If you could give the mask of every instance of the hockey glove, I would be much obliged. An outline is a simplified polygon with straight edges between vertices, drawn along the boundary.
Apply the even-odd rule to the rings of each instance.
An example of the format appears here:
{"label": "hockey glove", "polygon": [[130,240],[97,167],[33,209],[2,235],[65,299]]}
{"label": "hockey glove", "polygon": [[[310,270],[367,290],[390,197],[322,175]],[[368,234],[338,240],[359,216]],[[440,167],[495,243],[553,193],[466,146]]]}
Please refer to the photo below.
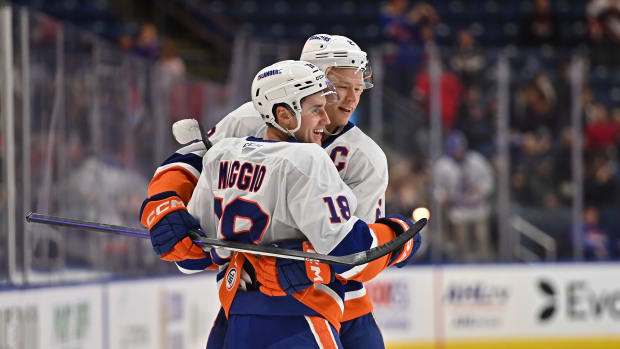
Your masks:
{"label": "hockey glove", "polygon": [[188,234],[189,231],[194,231],[202,236],[206,236],[200,229],[200,225],[188,212],[181,198],[174,191],[168,191],[153,196],[144,201],[140,212],[142,224],[149,229],[152,245],[155,251],[163,260],[170,261],[180,261],[188,259],[201,259],[207,256],[200,247],[194,244]]}
{"label": "hockey glove", "polygon": [[[247,256],[252,263],[256,271],[256,276],[257,280],[260,284],[260,291],[271,296],[280,296],[289,295],[303,290],[311,286],[315,283],[327,284],[334,280],[335,274],[328,264],[323,263],[313,260],[304,260],[306,261],[261,256],[260,258],[255,256]],[[314,252],[312,246],[309,242],[289,241],[279,243],[272,245],[277,247],[298,250],[302,250],[306,252]]]}
{"label": "hockey glove", "polygon": [[[412,239],[408,241],[398,250],[393,252],[387,266],[394,266],[400,268],[408,264],[420,247],[422,242],[421,236],[418,232]],[[398,214],[390,215],[377,219],[376,223],[384,224],[390,227],[394,231],[397,236],[408,230],[414,223],[403,216]]]}

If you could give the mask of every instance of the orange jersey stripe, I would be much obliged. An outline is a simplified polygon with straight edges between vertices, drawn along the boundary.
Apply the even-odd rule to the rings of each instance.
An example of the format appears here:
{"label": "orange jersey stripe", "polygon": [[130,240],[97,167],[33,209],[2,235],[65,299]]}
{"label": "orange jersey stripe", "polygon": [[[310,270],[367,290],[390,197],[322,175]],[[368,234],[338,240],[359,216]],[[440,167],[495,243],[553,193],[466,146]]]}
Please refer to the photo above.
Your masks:
{"label": "orange jersey stripe", "polygon": [[151,181],[148,188],[148,197],[151,197],[156,194],[168,191],[175,191],[181,198],[186,205],[188,203],[198,180],[191,172],[181,166],[173,166],[156,174]]}
{"label": "orange jersey stripe", "polygon": [[318,313],[326,319],[339,331],[343,313],[343,305],[339,304],[335,297],[340,298],[336,295],[332,296],[327,292],[328,287],[323,285],[314,285],[302,291],[293,294],[292,296],[305,305],[309,307]]}
{"label": "orange jersey stripe", "polygon": [[370,297],[367,293],[364,296],[357,298],[349,300],[345,300],[345,308],[342,320],[342,322],[348,321],[354,319],[372,312],[373,308]]}
{"label": "orange jersey stripe", "polygon": [[335,339],[329,325],[325,319],[315,316],[304,316],[308,322],[312,332],[320,348],[327,349],[338,349]]}
{"label": "orange jersey stripe", "polygon": [[243,253],[234,253],[227,268],[224,278],[220,280],[221,284],[219,286],[219,294],[220,302],[225,312],[227,319],[228,317],[230,308],[232,304],[240,283],[242,269],[246,258]]}

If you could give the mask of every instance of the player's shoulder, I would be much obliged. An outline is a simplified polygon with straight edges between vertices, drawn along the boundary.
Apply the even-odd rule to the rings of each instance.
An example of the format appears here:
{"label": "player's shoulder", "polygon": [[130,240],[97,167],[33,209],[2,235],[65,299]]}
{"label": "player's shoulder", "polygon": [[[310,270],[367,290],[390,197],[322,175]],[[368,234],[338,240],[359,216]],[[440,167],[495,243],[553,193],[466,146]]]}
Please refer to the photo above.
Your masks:
{"label": "player's shoulder", "polygon": [[318,145],[314,143],[304,143],[292,141],[293,142],[277,142],[284,147],[283,148],[291,162],[296,163],[300,163],[311,162],[317,159],[323,159],[326,155],[324,150]]}
{"label": "player's shoulder", "polygon": [[325,167],[333,167],[333,163],[323,148],[316,144],[312,143],[306,143],[290,142],[283,148],[286,155],[285,157],[285,161],[298,170],[309,176],[313,174],[324,170]]}
{"label": "player's shoulder", "polygon": [[247,102],[237,108],[229,113],[216,124],[207,134],[212,143],[218,143],[221,139],[229,137],[241,137],[255,135],[265,124],[259,113],[254,107],[252,102]]}
{"label": "player's shoulder", "polygon": [[222,120],[222,124],[237,125],[249,129],[253,130],[257,129],[265,124],[258,111],[254,107],[253,102],[246,102],[240,106],[236,109],[232,111]]}
{"label": "player's shoulder", "polygon": [[248,118],[252,120],[257,118],[262,124],[262,120],[259,113],[255,108],[251,101],[243,104],[236,109],[230,112],[226,117],[232,118],[243,119]]}
{"label": "player's shoulder", "polygon": [[327,145],[328,149],[338,146],[346,148],[350,151],[352,157],[362,158],[379,166],[387,166],[387,158],[384,152],[378,144],[373,139],[363,132],[360,128],[355,126],[350,122],[343,131],[343,133],[334,138],[333,142]]}

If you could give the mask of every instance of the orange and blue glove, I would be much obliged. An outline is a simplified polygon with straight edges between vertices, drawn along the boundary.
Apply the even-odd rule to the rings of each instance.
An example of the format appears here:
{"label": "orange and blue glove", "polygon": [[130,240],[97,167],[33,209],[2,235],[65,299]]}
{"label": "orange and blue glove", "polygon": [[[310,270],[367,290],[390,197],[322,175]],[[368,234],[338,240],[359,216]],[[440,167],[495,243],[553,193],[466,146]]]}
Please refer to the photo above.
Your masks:
{"label": "orange and blue glove", "polygon": [[189,259],[202,259],[208,257],[201,248],[193,243],[187,232],[194,231],[202,236],[206,236],[201,230],[200,226],[196,219],[189,214],[183,202],[177,193],[173,191],[168,191],[154,195],[143,202],[140,213],[142,224],[149,229],[153,248],[160,258],[167,261],[181,261]]}
{"label": "orange and blue glove", "polygon": [[[256,277],[259,284],[259,290],[265,294],[272,296],[282,296],[289,295],[303,290],[311,286],[316,283],[327,284],[335,280],[335,275],[332,269],[328,264],[319,262],[315,260],[298,260],[261,256],[257,256],[246,254],[246,258],[251,262],[256,272]],[[272,244],[276,247],[298,250],[302,250],[306,252],[314,252],[311,244],[307,241],[289,241]]]}
{"label": "orange and blue glove", "polygon": [[[387,266],[394,266],[401,268],[410,262],[419,249],[422,243],[421,235],[418,232],[412,239],[408,241],[398,250],[393,252]],[[397,236],[408,230],[414,223],[410,220],[399,214],[393,214],[376,220],[376,223],[384,224],[390,227],[394,231]]]}

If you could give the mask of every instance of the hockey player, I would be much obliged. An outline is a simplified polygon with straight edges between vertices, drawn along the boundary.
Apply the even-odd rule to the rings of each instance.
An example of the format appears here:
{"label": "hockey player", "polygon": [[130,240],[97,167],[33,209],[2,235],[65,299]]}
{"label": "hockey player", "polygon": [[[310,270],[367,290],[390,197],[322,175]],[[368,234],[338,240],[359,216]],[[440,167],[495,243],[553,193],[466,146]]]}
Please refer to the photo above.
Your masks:
{"label": "hockey player", "polygon": [[[326,149],[338,168],[340,175],[360,200],[353,214],[369,222],[380,216],[384,206],[384,192],[387,185],[387,165],[384,154],[374,142],[348,121],[357,106],[362,90],[372,86],[370,69],[364,52],[352,41],[344,37],[319,34],[309,37],[301,56],[326,69],[342,97],[339,103],[326,106],[332,123],[326,126],[333,135],[323,136]],[[348,281],[341,337],[346,348],[367,347],[384,347],[381,334],[371,314],[372,306],[362,284]],[[200,158],[205,151],[203,143],[194,143],[182,149],[159,168],[149,188],[149,197],[175,189],[184,202],[188,201],[201,169]],[[262,136],[267,128],[251,102],[243,105],[220,122],[208,133],[210,142],[216,143],[225,137],[255,135]],[[169,252],[172,247],[171,242],[156,248],[165,260],[179,260],[181,256],[198,258],[203,252],[191,243],[188,238]],[[206,265],[205,261],[187,259],[178,263],[185,271],[200,270]],[[171,225],[181,236],[192,224],[187,217],[171,221]],[[217,333],[225,318],[222,312],[211,333],[210,342]],[[288,285],[287,293],[295,290],[294,285]],[[187,251],[175,252],[183,247]],[[299,288],[305,286],[302,280]],[[219,333],[224,332],[221,327]]]}
{"label": "hockey player", "polygon": [[[188,207],[189,211],[199,216],[200,223],[210,236],[256,244],[270,244],[287,240],[309,240],[304,245],[304,249],[326,254],[341,255],[363,251],[388,241],[409,228],[410,222],[394,218],[382,220],[378,223],[368,224],[351,214],[357,207],[357,198],[341,179],[329,156],[313,142],[320,145],[324,128],[329,122],[324,109],[326,102],[324,91],[327,82],[322,71],[313,65],[302,61],[293,61],[283,65],[266,67],[257,74],[252,85],[253,104],[268,125],[264,138],[231,138],[220,141],[209,150],[203,159],[203,170]],[[228,327],[224,347],[288,347],[292,345],[310,347],[342,347],[338,334],[343,312],[344,291],[340,280],[367,281],[389,265],[401,262],[411,251],[411,240],[402,250],[361,266],[354,267],[332,266],[338,280],[330,281],[331,273],[320,273],[315,276],[326,283],[307,288],[290,296],[274,297],[258,292],[232,292],[233,301],[227,302],[224,296],[223,304],[228,314]],[[219,290],[233,290],[238,286],[244,254],[235,254],[222,281],[226,285]],[[213,259],[223,258],[219,252]],[[257,257],[250,257],[255,265]]]}
{"label": "hockey player", "polygon": [[[362,51],[356,43],[344,36],[321,34],[311,35],[302,49],[301,59],[313,63],[323,70],[328,78],[336,88],[341,98],[339,102],[327,105],[326,110],[331,122],[327,125],[324,133],[322,145],[336,166],[342,179],[352,190],[358,200],[358,208],[352,213],[369,223],[382,216],[385,206],[385,193],[388,182],[388,172],[386,156],[375,142],[349,121],[359,102],[363,90],[373,87],[372,72],[366,52]],[[372,314],[373,307],[368,294],[362,283],[353,281],[346,284],[345,309],[340,335],[345,348],[383,348],[384,344],[381,332]],[[208,132],[209,139],[213,144],[226,137],[263,136],[266,126],[250,101],[232,112]]]}

